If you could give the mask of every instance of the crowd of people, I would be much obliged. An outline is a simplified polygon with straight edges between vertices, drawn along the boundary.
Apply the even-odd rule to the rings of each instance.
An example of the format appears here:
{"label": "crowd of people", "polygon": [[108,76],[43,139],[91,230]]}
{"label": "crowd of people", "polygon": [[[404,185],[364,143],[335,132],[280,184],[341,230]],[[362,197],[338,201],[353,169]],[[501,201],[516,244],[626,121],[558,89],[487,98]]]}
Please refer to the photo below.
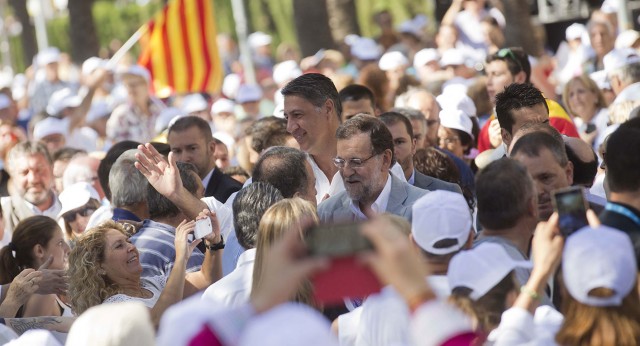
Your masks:
{"label": "crowd of people", "polygon": [[[374,16],[382,34],[375,38],[347,36],[342,50],[324,49],[309,57],[300,57],[296,49],[285,44],[273,48],[271,37],[259,31],[248,36],[258,84],[247,84],[236,44],[228,34],[217,37],[225,75],[221,93],[177,95],[155,88],[149,71],[124,59],[116,67],[95,56],[76,68],[55,47],[40,52],[26,74],[17,76],[0,88],[0,343],[20,345],[640,345],[640,296],[638,280],[640,241],[640,32],[617,30],[615,3],[607,1],[585,24],[571,24],[558,51],[534,58],[519,47],[504,47],[505,17],[483,0],[454,0],[432,37],[427,36],[422,15],[395,26],[389,11]],[[584,199],[585,209],[577,213],[588,225],[566,234],[554,195],[573,186]]]}

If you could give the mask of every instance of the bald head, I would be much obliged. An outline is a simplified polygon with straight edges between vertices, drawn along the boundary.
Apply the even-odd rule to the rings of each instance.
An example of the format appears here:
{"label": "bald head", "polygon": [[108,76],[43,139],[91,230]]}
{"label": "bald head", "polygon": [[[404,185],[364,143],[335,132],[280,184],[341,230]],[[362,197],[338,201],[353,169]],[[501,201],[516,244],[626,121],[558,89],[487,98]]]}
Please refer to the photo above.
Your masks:
{"label": "bald head", "polygon": [[436,101],[436,99],[433,94],[425,90],[417,90],[410,93],[407,98],[406,107],[416,109],[420,111],[424,114],[427,123],[426,140],[428,143],[425,144],[428,146],[435,146],[437,143],[437,134],[439,126],[439,116],[440,108]]}

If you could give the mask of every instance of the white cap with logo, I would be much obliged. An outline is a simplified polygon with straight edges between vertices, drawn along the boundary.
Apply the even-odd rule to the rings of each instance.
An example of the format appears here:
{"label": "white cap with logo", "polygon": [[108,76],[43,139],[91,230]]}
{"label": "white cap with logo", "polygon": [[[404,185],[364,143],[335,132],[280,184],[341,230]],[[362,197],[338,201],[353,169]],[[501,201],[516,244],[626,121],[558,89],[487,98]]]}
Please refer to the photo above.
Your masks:
{"label": "white cap with logo", "polygon": [[473,127],[473,123],[468,115],[462,111],[458,109],[443,109],[439,114],[440,122],[441,126],[452,129],[456,129],[464,132],[468,134],[473,138],[474,137],[472,131]]}
{"label": "white cap with logo", "polygon": [[69,132],[69,121],[66,119],[62,119],[54,117],[47,117],[37,122],[34,127],[33,136],[35,140],[40,140],[45,137],[55,134],[59,134],[66,137]]}

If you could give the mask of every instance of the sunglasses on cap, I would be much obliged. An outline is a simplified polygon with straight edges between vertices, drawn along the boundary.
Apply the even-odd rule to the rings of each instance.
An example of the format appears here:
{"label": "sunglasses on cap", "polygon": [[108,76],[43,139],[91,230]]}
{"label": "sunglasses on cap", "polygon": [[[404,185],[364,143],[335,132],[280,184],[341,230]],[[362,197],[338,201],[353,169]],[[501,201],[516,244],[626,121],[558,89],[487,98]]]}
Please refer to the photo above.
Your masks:
{"label": "sunglasses on cap", "polygon": [[78,214],[83,217],[91,216],[95,211],[96,209],[92,207],[88,206],[87,206],[72,210],[64,214],[63,217],[66,223],[71,223],[75,221]]}
{"label": "sunglasses on cap", "polygon": [[501,48],[496,54],[496,56],[503,59],[507,58],[515,62],[518,66],[520,70],[520,71],[524,71],[524,69],[520,61],[520,60],[512,50],[511,48]]}

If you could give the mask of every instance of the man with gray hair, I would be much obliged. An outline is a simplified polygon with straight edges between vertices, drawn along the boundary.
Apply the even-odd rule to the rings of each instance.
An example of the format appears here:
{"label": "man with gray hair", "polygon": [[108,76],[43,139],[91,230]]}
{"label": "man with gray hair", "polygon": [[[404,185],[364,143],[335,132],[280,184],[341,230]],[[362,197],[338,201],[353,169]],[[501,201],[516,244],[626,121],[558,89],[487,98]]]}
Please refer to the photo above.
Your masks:
{"label": "man with gray hair", "polygon": [[625,49],[614,49],[603,58],[605,70],[609,79],[611,87],[616,96],[609,108],[610,118],[613,123],[621,123],[628,120],[630,111],[640,105],[640,56],[637,51],[631,48]]}
{"label": "man with gray hair", "polygon": [[117,221],[126,220],[140,222],[149,217],[149,212],[147,204],[147,190],[148,180],[135,167],[137,149],[131,149],[124,152],[116,161],[111,168],[109,175],[109,184],[111,191],[111,203],[113,207],[113,213],[112,220]]}
{"label": "man with gray hair", "polygon": [[72,158],[64,171],[62,179],[63,181],[63,188],[65,188],[79,182],[85,182],[91,185],[98,193],[101,200],[105,198],[104,190],[100,184],[97,171],[100,164],[100,160],[94,157],[84,154],[86,155],[77,155]]}
{"label": "man with gray hair", "polygon": [[44,144],[37,142],[28,141],[17,144],[9,153],[6,164],[12,181],[14,192],[13,196],[2,197],[0,201],[4,223],[4,229],[0,234],[0,245],[5,245],[10,242],[13,229],[23,219],[36,215],[43,215],[56,219],[62,207],[54,190],[52,159]]}

